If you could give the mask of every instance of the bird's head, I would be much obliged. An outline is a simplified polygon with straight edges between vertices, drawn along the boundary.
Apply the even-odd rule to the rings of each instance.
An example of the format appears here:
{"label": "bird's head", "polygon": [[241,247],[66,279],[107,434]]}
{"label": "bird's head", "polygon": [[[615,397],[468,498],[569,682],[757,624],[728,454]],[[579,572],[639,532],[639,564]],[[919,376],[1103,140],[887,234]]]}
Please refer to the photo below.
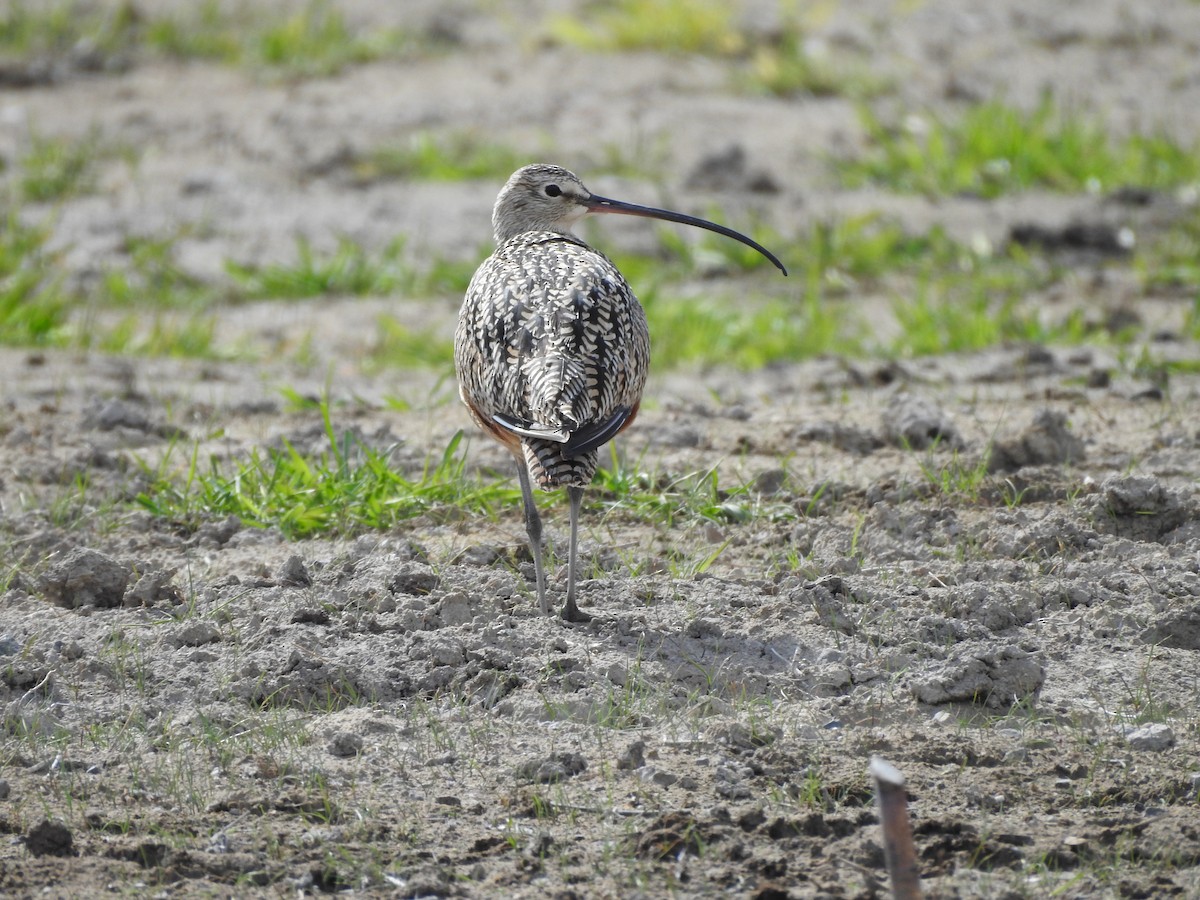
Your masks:
{"label": "bird's head", "polygon": [[493,211],[493,223],[497,244],[501,243],[519,234],[532,231],[548,231],[566,233],[588,212],[591,194],[576,175],[561,167],[547,164],[532,164],[517,170],[509,179],[498,196]]}
{"label": "bird's head", "polygon": [[576,175],[562,167],[545,164],[532,164],[517,170],[509,179],[498,196],[493,212],[494,233],[498,245],[520,234],[535,231],[566,233],[588,212],[630,215],[671,221],[705,229],[739,241],[760,252],[786,275],[787,271],[777,257],[753,239],[724,226],[681,213],[614,200],[591,193]]}

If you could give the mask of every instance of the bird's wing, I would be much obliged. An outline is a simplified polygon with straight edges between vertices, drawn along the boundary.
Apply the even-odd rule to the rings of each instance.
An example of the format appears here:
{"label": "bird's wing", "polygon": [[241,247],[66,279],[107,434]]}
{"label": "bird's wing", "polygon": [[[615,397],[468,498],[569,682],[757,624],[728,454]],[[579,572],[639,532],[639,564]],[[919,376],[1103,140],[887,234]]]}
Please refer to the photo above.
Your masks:
{"label": "bird's wing", "polygon": [[564,443],[564,452],[572,456],[594,449],[617,433],[638,403],[648,367],[648,337],[644,313],[617,270],[607,258],[572,237],[549,233],[529,233],[510,240],[481,266],[469,287],[456,335],[456,361],[465,398],[478,414],[519,435]]}

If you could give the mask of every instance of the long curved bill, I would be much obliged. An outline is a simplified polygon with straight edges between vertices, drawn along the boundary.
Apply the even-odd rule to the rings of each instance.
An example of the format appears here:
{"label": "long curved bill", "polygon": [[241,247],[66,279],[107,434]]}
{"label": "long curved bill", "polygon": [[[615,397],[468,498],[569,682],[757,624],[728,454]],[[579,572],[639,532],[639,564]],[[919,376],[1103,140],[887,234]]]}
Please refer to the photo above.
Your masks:
{"label": "long curved bill", "polygon": [[694,226],[734,239],[756,250],[772,263],[786,276],[788,271],[776,256],[753,239],[727,227],[699,218],[672,211],[624,202],[592,194],[584,204],[590,212],[603,213],[613,213],[652,218]]}

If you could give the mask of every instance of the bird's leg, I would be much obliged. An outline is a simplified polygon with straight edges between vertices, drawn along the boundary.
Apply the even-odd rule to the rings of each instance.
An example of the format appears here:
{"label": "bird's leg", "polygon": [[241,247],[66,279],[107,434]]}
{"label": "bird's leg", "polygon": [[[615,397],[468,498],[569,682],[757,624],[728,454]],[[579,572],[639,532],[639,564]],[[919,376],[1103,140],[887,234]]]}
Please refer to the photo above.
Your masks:
{"label": "bird's leg", "polygon": [[592,617],[578,609],[575,597],[577,577],[577,562],[578,526],[583,490],[581,486],[567,486],[570,511],[570,529],[567,596],[561,615],[566,621],[579,623],[591,621]]}
{"label": "bird's leg", "polygon": [[550,607],[546,592],[546,581],[543,562],[542,529],[541,520],[533,496],[532,488],[527,466],[524,460],[518,458],[517,463],[519,480],[523,496],[525,524],[535,565],[535,579],[540,609],[544,615],[550,613]]}

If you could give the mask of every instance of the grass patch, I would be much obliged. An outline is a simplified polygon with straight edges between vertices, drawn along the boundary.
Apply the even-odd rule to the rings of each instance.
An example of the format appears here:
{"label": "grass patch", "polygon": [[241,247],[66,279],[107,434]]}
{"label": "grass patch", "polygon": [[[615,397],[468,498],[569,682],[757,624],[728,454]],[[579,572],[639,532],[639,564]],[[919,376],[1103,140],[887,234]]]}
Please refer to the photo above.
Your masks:
{"label": "grass patch", "polygon": [[66,0],[44,3],[15,0],[0,13],[0,51],[16,57],[63,56],[83,46],[107,58],[128,58],[144,55],[183,59],[209,60],[235,66],[267,69],[291,77],[330,76],[351,65],[403,55],[412,43],[399,31],[383,29],[360,33],[352,29],[333,0],[313,0],[281,10],[257,4],[235,5],[212,0],[160,15],[125,1],[112,5]]}
{"label": "grass patch", "polygon": [[14,213],[10,213],[0,234],[0,343],[12,345],[39,345],[55,343],[66,323],[69,307],[69,299],[61,288],[61,278],[54,273],[55,260],[43,250],[49,231],[23,225]]}
{"label": "grass patch", "polygon": [[[796,517],[795,510],[787,503],[766,501],[754,488],[753,482],[721,486],[716,468],[677,475],[648,472],[638,466],[628,467],[621,463],[614,447],[610,445],[609,466],[599,468],[586,497],[597,499],[606,511],[626,515],[638,521],[652,521],[669,527],[700,520],[722,523],[739,523],[761,518],[788,519]],[[714,561],[722,547],[710,557],[704,557],[700,562],[706,568]]]}
{"label": "grass patch", "polygon": [[1143,245],[1138,244],[1133,263],[1145,290],[1200,292],[1200,209],[1195,209],[1187,217],[1175,223],[1163,233]]}
{"label": "grass patch", "polygon": [[375,449],[350,432],[339,434],[333,425],[328,404],[322,401],[321,412],[328,441],[327,449],[315,454],[302,453],[286,441],[281,449],[255,450],[245,462],[226,463],[213,456],[205,468],[193,452],[182,478],[168,475],[169,456],[151,476],[151,486],[138,497],[138,502],[152,513],[193,529],[203,521],[235,514],[247,525],[278,528],[290,539],[330,533],[345,535],[370,530],[386,530],[399,522],[444,507],[489,515],[497,504],[519,508],[519,491],[465,476],[465,457],[460,448],[463,433],[456,434],[439,458],[429,460],[421,473],[410,478],[391,467],[391,449]]}
{"label": "grass patch", "polygon": [[528,161],[528,155],[489,140],[484,136],[470,130],[439,136],[424,131],[414,136],[406,143],[398,146],[382,146],[354,162],[351,169],[357,182],[367,183],[382,179],[441,181],[462,181],[476,179],[493,179],[502,181]]}
{"label": "grass patch", "polygon": [[94,134],[81,139],[33,137],[29,148],[20,158],[18,164],[17,188],[22,199],[38,203],[53,202],[91,192],[95,189],[95,168],[100,153],[98,140]]}
{"label": "grass patch", "polygon": [[187,273],[175,263],[174,248],[178,237],[156,238],[131,236],[125,237],[124,250],[130,262],[124,267],[110,267],[103,272],[99,289],[93,296],[103,306],[121,308],[135,307],[165,309],[188,309],[197,310],[209,307],[222,295],[215,287]]}
{"label": "grass patch", "polygon": [[145,28],[145,43],[159,53],[170,57],[208,59],[240,66],[265,67],[293,76],[308,77],[333,75],[350,65],[401,55],[408,46],[407,39],[398,31],[380,30],[365,34],[355,33],[335,5],[327,0],[312,0],[299,9],[281,17],[260,9],[242,7],[231,12],[214,0],[209,0],[186,14],[153,19]]}
{"label": "grass patch", "polygon": [[10,0],[0,10],[0,52],[13,57],[55,56],[64,54],[79,46],[88,46],[106,55],[127,49],[134,41],[139,13],[131,2],[122,2],[108,6],[73,1],[59,2],[52,0]]}
{"label": "grass patch", "polygon": [[645,50],[670,53],[732,56],[745,52],[746,39],[736,26],[732,6],[719,0],[616,0],[616,3],[591,3],[580,17],[561,15],[551,18],[549,28],[552,37],[564,44],[592,51],[614,51]]}
{"label": "grass patch", "polygon": [[799,300],[768,301],[754,308],[719,299],[667,299],[653,291],[644,293],[643,300],[652,336],[653,367],[659,370],[690,364],[723,364],[745,369],[754,369],[772,362],[803,359],[826,353],[858,354],[862,349],[862,335],[840,307],[829,302],[817,291],[811,291]]}
{"label": "grass patch", "polygon": [[435,332],[414,330],[407,328],[390,316],[381,316],[377,323],[378,335],[367,360],[371,366],[383,368],[418,369],[444,369],[448,372],[454,363],[453,340]]}
{"label": "grass patch", "polygon": [[831,53],[811,53],[806,49],[802,33],[795,26],[784,30],[777,41],[756,46],[745,69],[738,78],[739,83],[747,90],[783,97],[806,95],[821,97],[839,96],[861,101],[876,97],[893,89],[888,80],[872,72],[864,59],[838,57]]}
{"label": "grass patch", "polygon": [[115,354],[158,357],[193,358],[216,358],[230,355],[219,351],[215,344],[216,316],[195,313],[181,316],[157,313],[148,325],[143,314],[133,314],[123,317],[114,325],[104,329],[92,328],[83,329],[75,343],[84,348]]}
{"label": "grass patch", "polygon": [[928,115],[908,115],[900,125],[886,125],[864,106],[861,115],[871,146],[862,158],[835,163],[846,186],[881,185],[897,191],[934,195],[965,194],[989,198],[1034,187],[1066,192],[1103,191],[1130,185],[1152,188],[1172,187],[1200,180],[1200,147],[1185,148],[1165,137],[1136,135],[1120,140],[1112,138],[1099,123],[1065,110],[1048,95],[1029,113],[998,101],[973,106],[954,122]]}
{"label": "grass patch", "polygon": [[385,294],[405,284],[406,279],[400,260],[403,243],[398,240],[391,243],[376,257],[348,238],[341,238],[334,253],[326,257],[319,257],[305,238],[297,240],[297,262],[288,265],[247,266],[229,262],[227,270],[245,296],[252,299],[301,298],[331,295],[363,296]]}

